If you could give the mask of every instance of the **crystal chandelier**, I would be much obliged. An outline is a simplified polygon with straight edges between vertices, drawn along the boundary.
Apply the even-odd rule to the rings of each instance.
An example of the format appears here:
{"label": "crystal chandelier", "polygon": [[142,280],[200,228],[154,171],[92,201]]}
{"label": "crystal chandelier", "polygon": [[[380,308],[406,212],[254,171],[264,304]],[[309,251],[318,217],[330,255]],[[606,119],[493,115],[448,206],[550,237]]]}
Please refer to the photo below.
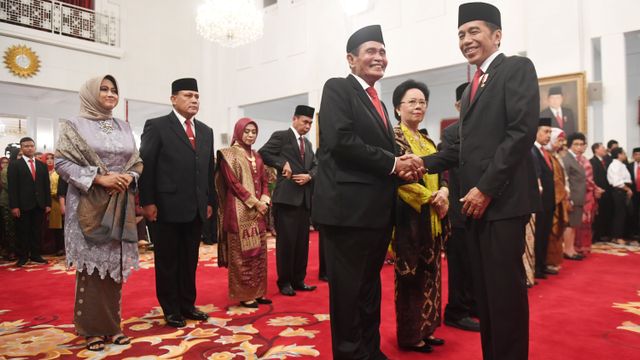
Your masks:
{"label": "crystal chandelier", "polygon": [[206,0],[203,4],[199,6],[196,18],[197,29],[202,36],[210,41],[216,42],[225,47],[235,47],[255,41],[263,36],[263,13],[256,7],[255,0]]}

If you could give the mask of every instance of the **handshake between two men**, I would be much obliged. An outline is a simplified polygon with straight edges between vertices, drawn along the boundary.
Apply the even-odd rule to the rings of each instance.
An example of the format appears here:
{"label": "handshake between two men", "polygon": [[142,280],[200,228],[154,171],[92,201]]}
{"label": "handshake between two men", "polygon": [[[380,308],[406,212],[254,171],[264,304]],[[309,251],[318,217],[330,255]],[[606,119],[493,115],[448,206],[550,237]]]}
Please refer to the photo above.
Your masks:
{"label": "handshake between two men", "polygon": [[[417,182],[427,171],[424,165],[423,159],[414,154],[406,154],[396,158],[395,173],[398,177],[408,182]],[[489,195],[482,193],[477,187],[473,187],[469,191],[460,201],[463,205],[462,210],[462,214],[480,220],[492,199]]]}

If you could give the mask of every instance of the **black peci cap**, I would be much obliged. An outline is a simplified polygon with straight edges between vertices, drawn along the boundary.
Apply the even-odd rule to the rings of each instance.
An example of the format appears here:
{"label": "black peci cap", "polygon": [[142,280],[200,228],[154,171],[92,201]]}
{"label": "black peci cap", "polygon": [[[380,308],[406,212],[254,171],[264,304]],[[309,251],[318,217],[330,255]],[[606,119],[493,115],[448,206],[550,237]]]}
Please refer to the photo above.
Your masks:
{"label": "black peci cap", "polygon": [[546,117],[544,118],[539,118],[539,122],[538,126],[551,126],[551,118]]}
{"label": "black peci cap", "polygon": [[460,101],[461,98],[464,91],[469,84],[469,82],[465,82],[457,87],[455,93],[456,91],[456,101]]}
{"label": "black peci cap", "polygon": [[549,96],[554,95],[563,95],[561,86],[554,86],[549,89],[548,94]]}
{"label": "black peci cap", "polygon": [[491,23],[501,29],[501,15],[499,9],[490,4],[478,2],[461,4],[459,7],[458,28],[459,27],[468,22],[479,20]]}
{"label": "black peci cap", "polygon": [[171,88],[172,94],[174,94],[181,90],[194,91],[198,92],[198,88],[196,79],[192,78],[182,78],[174,81],[173,82]]}
{"label": "black peci cap", "polygon": [[371,25],[362,28],[353,33],[349,38],[347,42],[346,49],[347,53],[348,53],[355,49],[360,45],[368,41],[375,41],[384,44],[383,36],[380,25]]}
{"label": "black peci cap", "polygon": [[304,105],[298,105],[297,107],[296,105],[294,116],[306,116],[312,118],[314,117],[315,109],[312,107]]}

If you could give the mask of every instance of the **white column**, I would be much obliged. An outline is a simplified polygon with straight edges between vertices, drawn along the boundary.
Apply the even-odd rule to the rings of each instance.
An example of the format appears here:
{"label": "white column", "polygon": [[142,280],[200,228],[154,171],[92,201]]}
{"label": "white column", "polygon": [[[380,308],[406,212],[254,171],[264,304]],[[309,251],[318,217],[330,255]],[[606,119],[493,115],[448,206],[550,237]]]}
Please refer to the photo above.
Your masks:
{"label": "white column", "polygon": [[603,94],[603,139],[598,139],[605,143],[611,139],[616,139],[620,144],[620,146],[627,148],[627,99],[625,41],[623,32],[618,34],[602,35],[601,42],[602,74]]}

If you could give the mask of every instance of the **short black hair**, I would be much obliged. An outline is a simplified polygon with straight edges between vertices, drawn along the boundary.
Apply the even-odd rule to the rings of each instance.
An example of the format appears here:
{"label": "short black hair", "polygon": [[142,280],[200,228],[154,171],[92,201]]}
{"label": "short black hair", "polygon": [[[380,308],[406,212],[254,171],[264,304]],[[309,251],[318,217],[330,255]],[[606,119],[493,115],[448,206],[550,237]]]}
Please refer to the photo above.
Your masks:
{"label": "short black hair", "polygon": [[26,142],[32,141],[35,145],[35,141],[30,137],[24,137],[22,138],[21,138],[19,142],[20,144],[21,145]]}
{"label": "short black hair", "polygon": [[618,159],[619,155],[624,151],[622,147],[618,147],[612,150],[611,151],[611,157],[614,159]]}
{"label": "short black hair", "polygon": [[570,147],[571,147],[573,142],[577,140],[581,140],[585,142],[586,144],[586,138],[584,134],[580,132],[576,132],[571,134],[567,137],[567,146]]}
{"label": "short black hair", "polygon": [[612,145],[617,145],[619,144],[617,140],[612,139],[607,142],[607,149],[610,149],[614,146]]}
{"label": "short black hair", "polygon": [[593,151],[594,155],[596,151],[600,146],[604,145],[603,144],[599,142],[597,142],[595,143],[591,146],[592,153]]}
{"label": "short black hair", "polygon": [[[492,22],[484,21],[485,24],[489,29],[492,35],[495,31],[500,30],[502,28]],[[501,43],[498,43],[498,48],[500,47]]]}
{"label": "short black hair", "polygon": [[[392,99],[394,110],[398,108],[402,100],[407,91],[411,89],[416,89],[420,90],[423,94],[428,103],[430,93],[428,88],[426,84],[412,79],[410,79],[403,82],[396,87],[393,92]],[[397,120],[400,121],[400,117],[395,110],[394,115]]]}

